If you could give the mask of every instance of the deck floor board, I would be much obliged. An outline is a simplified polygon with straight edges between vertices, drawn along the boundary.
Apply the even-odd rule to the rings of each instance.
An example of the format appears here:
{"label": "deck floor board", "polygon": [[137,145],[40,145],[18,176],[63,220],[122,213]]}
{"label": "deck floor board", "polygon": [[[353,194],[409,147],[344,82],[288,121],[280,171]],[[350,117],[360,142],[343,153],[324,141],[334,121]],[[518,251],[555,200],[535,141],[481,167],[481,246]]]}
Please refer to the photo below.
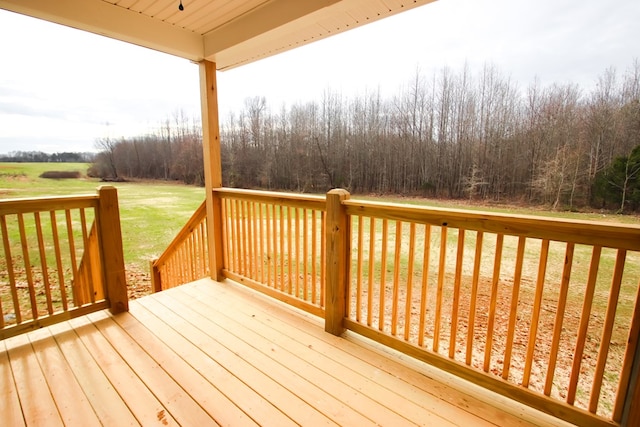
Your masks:
{"label": "deck floor board", "polygon": [[[353,408],[370,408],[363,415],[369,417],[371,421],[387,425],[396,425],[409,422],[417,423],[426,422],[432,425],[455,425],[446,419],[403,396],[409,387],[402,387],[406,384],[398,381],[394,390],[385,387],[369,375],[361,375],[338,361],[340,353],[328,348],[322,349],[319,340],[309,336],[297,335],[299,340],[287,334],[298,331],[276,318],[268,318],[264,324],[256,314],[242,313],[242,306],[226,304],[219,309],[224,316],[220,321],[229,327],[239,328],[241,324],[251,324],[250,331],[244,338],[267,356],[270,352],[279,355],[274,360],[279,363],[283,363],[294,371],[303,371],[325,390],[331,390],[336,399],[342,400]],[[186,299],[186,293],[180,296],[179,301],[204,315],[206,307],[194,295]],[[251,312],[256,313],[255,307],[249,307]]]}
{"label": "deck floor board", "polygon": [[113,316],[103,311],[0,342],[0,425],[97,425],[222,425],[235,426],[268,425],[326,425],[533,426],[562,426],[566,424],[503,398],[495,398],[461,381],[457,382],[435,374],[425,365],[349,333],[339,338],[324,332],[322,320],[230,282],[219,283],[207,280],[197,282],[132,301],[129,312]]}
{"label": "deck floor board", "polygon": [[44,375],[63,422],[67,423],[79,418],[83,419],[85,427],[100,426],[100,422],[78,382],[76,380],[62,352],[48,330],[44,329],[29,334],[29,339]]}

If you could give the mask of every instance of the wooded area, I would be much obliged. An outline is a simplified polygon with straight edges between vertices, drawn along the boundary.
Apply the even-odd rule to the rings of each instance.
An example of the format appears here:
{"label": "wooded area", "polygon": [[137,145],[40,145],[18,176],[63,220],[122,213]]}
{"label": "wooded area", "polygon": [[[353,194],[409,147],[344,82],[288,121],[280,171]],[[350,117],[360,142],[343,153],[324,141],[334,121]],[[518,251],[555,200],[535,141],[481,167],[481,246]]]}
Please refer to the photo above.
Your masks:
{"label": "wooded area", "polygon": [[83,153],[69,152],[53,153],[51,154],[38,151],[14,151],[7,154],[0,154],[0,162],[31,163],[86,163],[93,162],[96,153]]}
{"label": "wooded area", "polygon": [[[622,76],[612,69],[604,71],[593,90],[585,92],[577,84],[561,83],[543,87],[536,81],[523,89],[493,66],[487,65],[476,75],[466,68],[459,71],[444,68],[428,77],[419,71],[392,97],[384,99],[378,90],[348,97],[328,88],[319,100],[271,109],[264,97],[247,98],[243,110],[220,119],[224,186],[322,193],[333,187],[343,187],[354,193],[398,194],[547,204],[555,208],[571,209],[586,206],[632,211],[640,209],[640,149],[633,149],[640,145],[640,62],[636,61]],[[196,184],[203,183],[201,136],[198,121],[176,114],[161,125],[153,136],[116,140],[99,140],[101,152],[94,168],[94,174],[143,178],[177,179]]]}

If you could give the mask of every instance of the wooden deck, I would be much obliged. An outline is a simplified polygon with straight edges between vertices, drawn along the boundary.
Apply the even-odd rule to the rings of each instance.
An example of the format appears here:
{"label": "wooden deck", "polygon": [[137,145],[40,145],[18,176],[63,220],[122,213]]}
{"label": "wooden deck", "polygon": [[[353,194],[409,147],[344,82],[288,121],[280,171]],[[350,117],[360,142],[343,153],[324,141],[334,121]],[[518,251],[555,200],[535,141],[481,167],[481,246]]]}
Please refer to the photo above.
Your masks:
{"label": "wooden deck", "polygon": [[363,426],[369,425],[498,426],[567,425],[545,415],[468,384],[350,333],[341,338],[325,333],[321,320],[229,282],[221,284],[210,280],[200,281],[132,301],[129,312],[112,316],[105,310],[0,342],[0,426],[91,425],[181,425],[190,426],[233,425],[305,426],[328,425]]}

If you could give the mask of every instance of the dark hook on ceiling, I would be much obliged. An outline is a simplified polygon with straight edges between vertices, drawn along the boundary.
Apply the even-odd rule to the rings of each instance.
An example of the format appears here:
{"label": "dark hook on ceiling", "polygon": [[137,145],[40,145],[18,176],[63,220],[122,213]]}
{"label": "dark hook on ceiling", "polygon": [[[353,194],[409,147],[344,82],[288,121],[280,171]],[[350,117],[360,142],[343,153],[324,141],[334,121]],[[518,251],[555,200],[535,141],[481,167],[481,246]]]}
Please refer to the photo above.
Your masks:
{"label": "dark hook on ceiling", "polygon": [[184,7],[182,3],[182,0],[180,0],[180,2],[178,8],[181,11],[185,10],[184,9]]}

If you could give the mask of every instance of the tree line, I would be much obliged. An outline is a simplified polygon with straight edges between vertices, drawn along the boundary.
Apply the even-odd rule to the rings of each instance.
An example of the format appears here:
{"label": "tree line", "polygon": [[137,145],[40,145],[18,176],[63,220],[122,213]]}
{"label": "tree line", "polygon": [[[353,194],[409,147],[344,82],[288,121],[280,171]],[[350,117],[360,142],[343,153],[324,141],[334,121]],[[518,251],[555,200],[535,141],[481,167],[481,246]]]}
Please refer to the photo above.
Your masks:
{"label": "tree line", "polygon": [[[338,186],[359,194],[397,194],[498,201],[515,201],[571,209],[586,206],[632,211],[640,209],[640,150],[633,151],[640,143],[640,63],[636,61],[622,76],[612,69],[604,70],[593,90],[586,92],[575,84],[554,84],[543,87],[536,80],[524,89],[490,64],[474,75],[467,67],[457,72],[446,67],[428,76],[419,71],[392,97],[383,97],[378,90],[348,97],[329,89],[317,100],[272,110],[262,96],[247,99],[242,110],[221,120],[221,137],[224,186],[320,193]],[[110,166],[113,174],[185,180],[194,183],[202,183],[201,135],[198,123],[177,115],[168,119],[155,135],[117,141],[99,156],[104,169],[106,153],[111,153]]]}
{"label": "tree line", "polygon": [[95,155],[94,153],[86,153],[68,152],[54,153],[50,154],[39,151],[13,151],[6,154],[0,154],[0,162],[29,163],[88,163],[93,162]]}
{"label": "tree line", "polygon": [[129,138],[115,138],[107,137],[96,140],[96,147],[99,151],[95,161],[89,171],[89,175],[112,180],[122,180],[127,178],[173,180],[181,181],[187,184],[204,186],[204,173],[201,124],[198,120],[187,118],[181,110],[161,122],[155,131],[147,135]]}

